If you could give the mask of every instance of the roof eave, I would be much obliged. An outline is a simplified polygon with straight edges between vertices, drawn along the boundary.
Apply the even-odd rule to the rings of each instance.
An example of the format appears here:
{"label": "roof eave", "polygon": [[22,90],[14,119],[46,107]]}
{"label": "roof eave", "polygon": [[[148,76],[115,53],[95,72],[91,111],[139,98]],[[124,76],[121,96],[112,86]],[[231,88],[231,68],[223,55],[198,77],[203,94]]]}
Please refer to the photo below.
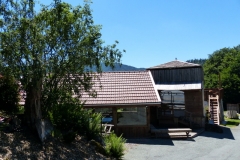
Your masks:
{"label": "roof eave", "polygon": [[101,108],[105,107],[107,108],[112,107],[110,108],[115,107],[131,107],[136,106],[134,107],[139,106],[160,106],[161,104],[161,102],[153,102],[151,103],[147,102],[145,103],[130,103],[114,104],[84,104],[83,106],[86,108],[97,107],[101,107]]}

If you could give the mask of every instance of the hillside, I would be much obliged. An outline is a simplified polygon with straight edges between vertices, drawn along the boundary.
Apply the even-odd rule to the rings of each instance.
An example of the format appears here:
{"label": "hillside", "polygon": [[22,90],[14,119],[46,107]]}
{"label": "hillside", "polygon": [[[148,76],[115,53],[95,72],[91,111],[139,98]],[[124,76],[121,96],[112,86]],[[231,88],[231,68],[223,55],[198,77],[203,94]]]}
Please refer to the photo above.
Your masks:
{"label": "hillside", "polygon": [[[107,67],[103,64],[101,65],[102,69],[103,72],[107,72],[118,71],[138,71],[147,70],[144,68],[138,68],[131,66],[123,64],[121,66],[119,63],[115,63],[115,67],[113,70],[111,67]],[[91,68],[86,68],[86,70],[93,70],[91,71],[96,72],[96,68],[92,67],[94,68],[89,69]]]}
{"label": "hillside", "polygon": [[56,138],[50,137],[42,144],[40,141],[34,133],[36,133],[25,127],[22,131],[16,132],[11,132],[1,131],[1,125],[5,125],[2,123],[0,123],[0,143],[1,141],[0,150],[0,160],[4,159],[5,160],[16,159],[20,160],[21,159],[35,159],[39,160],[52,159],[61,159],[82,160],[93,159],[91,160],[100,159],[104,160],[108,158],[97,152],[94,145],[92,145],[92,141],[87,141],[85,137],[77,136],[71,144],[65,143],[60,140]]}
{"label": "hillside", "polygon": [[136,71],[145,70],[145,68],[138,68],[131,66],[123,64],[121,65],[116,63],[115,66],[115,67],[113,70],[111,67],[107,67],[103,65],[102,64],[102,69],[104,72],[115,71]]}

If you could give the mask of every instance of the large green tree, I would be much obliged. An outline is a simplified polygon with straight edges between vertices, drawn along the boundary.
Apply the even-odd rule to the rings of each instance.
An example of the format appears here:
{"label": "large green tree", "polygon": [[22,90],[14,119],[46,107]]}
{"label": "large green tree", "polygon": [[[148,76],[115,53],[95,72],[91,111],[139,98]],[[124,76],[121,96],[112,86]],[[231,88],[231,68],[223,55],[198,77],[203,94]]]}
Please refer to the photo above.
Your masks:
{"label": "large green tree", "polygon": [[115,44],[104,46],[104,42],[101,39],[101,26],[94,23],[89,3],[85,2],[83,6],[74,7],[69,4],[58,1],[57,0],[48,6],[42,6],[39,12],[35,12],[35,2],[32,0],[1,0],[0,9],[0,59],[3,68],[7,69],[8,72],[21,82],[22,87],[26,91],[25,112],[27,121],[34,125],[36,121],[44,117],[41,111],[46,110],[54,104],[59,103],[62,94],[55,93],[67,93],[72,94],[72,92],[80,96],[82,91],[91,91],[91,76],[90,72],[92,67],[97,68],[97,72],[101,72],[101,64],[103,63],[107,66],[114,67],[114,63],[119,63],[122,53],[116,48],[117,40]]}
{"label": "large green tree", "polygon": [[209,55],[209,59],[205,62],[204,67],[204,72],[205,88],[223,88],[224,90],[224,95],[223,99],[225,104],[228,103],[240,103],[240,98],[239,100],[240,94],[240,46],[236,46],[238,47],[228,48],[224,48],[214,52],[213,54]]}

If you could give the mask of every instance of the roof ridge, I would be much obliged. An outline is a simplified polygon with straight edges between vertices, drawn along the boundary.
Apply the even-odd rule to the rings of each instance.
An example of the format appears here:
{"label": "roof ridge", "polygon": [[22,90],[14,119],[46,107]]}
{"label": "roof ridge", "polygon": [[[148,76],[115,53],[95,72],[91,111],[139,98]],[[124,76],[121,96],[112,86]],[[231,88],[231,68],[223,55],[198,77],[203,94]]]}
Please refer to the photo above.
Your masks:
{"label": "roof ridge", "polygon": [[173,60],[175,61],[172,61],[158,65],[151,67],[147,68],[147,70],[152,69],[156,69],[160,68],[158,69],[167,68],[180,68],[195,67],[201,67],[201,65],[199,64],[191,63],[177,60]]}
{"label": "roof ridge", "polygon": [[136,72],[134,73],[145,72],[149,72],[146,70],[141,70],[137,71],[112,71],[98,72],[93,72],[96,73],[100,73],[98,74],[105,73],[132,73]]}
{"label": "roof ridge", "polygon": [[200,65],[198,64],[189,62],[176,60],[174,61],[179,61],[179,62],[191,64],[196,65]]}

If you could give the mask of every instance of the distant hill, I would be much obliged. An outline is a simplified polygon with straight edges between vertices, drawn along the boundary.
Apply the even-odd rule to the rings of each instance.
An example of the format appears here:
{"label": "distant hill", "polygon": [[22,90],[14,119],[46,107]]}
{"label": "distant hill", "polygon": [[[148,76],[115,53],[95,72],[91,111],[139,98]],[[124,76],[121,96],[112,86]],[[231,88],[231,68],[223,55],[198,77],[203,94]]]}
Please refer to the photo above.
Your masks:
{"label": "distant hill", "polygon": [[138,68],[131,66],[123,64],[121,65],[116,63],[115,66],[115,67],[113,70],[111,67],[107,67],[104,65],[102,65],[102,70],[103,72],[118,71],[139,71],[146,70],[146,68]]}
{"label": "distant hill", "polygon": [[[101,65],[102,69],[103,72],[107,72],[120,71],[142,71],[147,69],[145,68],[138,68],[131,66],[123,64],[121,65],[118,63],[116,63],[114,69],[110,68],[112,67],[107,67],[103,64]],[[92,70],[90,71],[96,72],[96,68],[94,67],[90,68],[92,69],[88,68],[85,69],[87,70]]]}

